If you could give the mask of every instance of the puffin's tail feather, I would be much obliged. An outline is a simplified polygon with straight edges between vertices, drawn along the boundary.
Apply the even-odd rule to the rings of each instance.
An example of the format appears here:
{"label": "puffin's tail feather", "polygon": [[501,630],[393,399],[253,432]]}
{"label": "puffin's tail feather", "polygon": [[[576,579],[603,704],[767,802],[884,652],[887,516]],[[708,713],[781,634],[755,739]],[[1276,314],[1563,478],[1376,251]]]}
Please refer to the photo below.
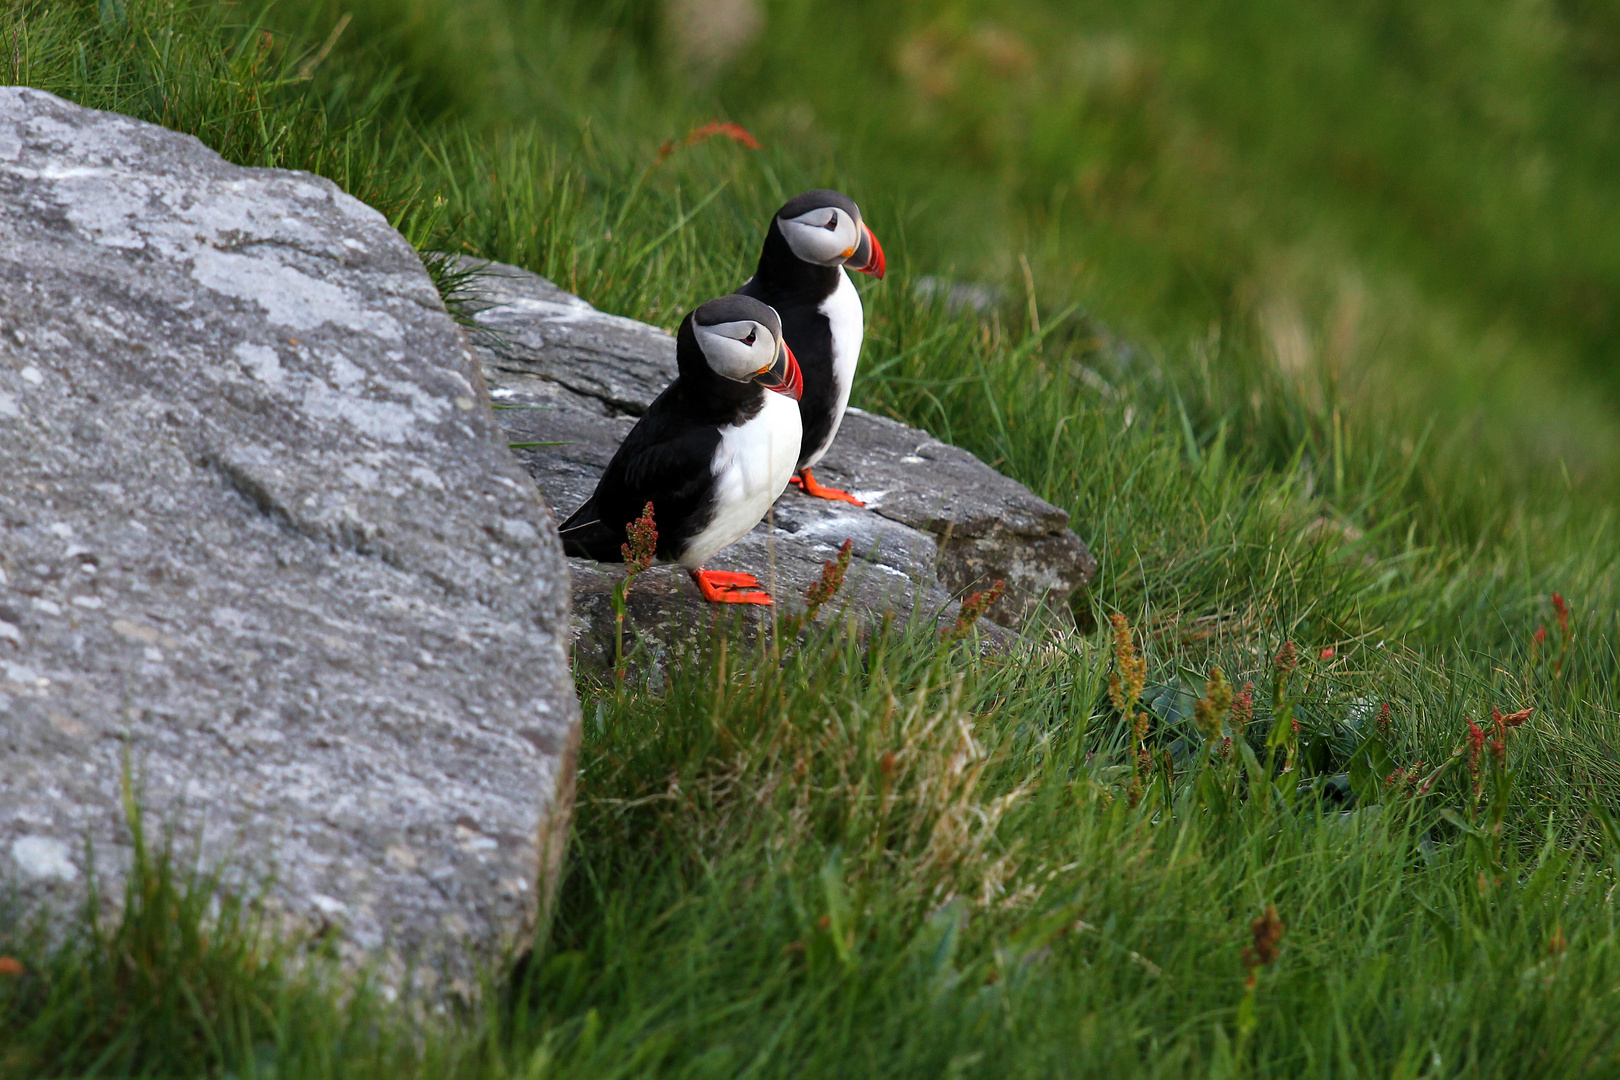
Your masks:
{"label": "puffin's tail feather", "polygon": [[558,527],[566,555],[604,562],[623,562],[621,546],[625,541],[623,528],[616,529],[601,522],[593,504],[589,501]]}

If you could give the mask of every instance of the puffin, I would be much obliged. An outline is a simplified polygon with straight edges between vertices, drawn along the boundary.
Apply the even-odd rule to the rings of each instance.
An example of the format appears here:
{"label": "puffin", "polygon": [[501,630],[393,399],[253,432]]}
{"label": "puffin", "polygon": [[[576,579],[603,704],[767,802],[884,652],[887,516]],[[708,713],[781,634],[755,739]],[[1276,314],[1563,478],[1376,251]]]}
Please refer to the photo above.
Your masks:
{"label": "puffin", "polygon": [[737,292],[771,305],[781,316],[783,329],[804,373],[804,389],[799,405],[803,429],[802,447],[792,482],[807,495],[865,505],[850,493],[818,484],[811,471],[833,444],[846,411],[864,332],[864,316],[860,298],[846,271],[846,266],[881,279],[885,270],[884,252],[853,201],[838,191],[817,189],[790,199],[771,220],[754,275]]}
{"label": "puffin", "polygon": [[787,346],[778,312],[751,296],[732,295],[710,300],[685,316],[676,334],[677,377],[651,404],[618,448],[590,497],[559,528],[566,554],[607,562],[622,562],[628,527],[651,501],[658,537],[655,558],[687,568],[704,598],[715,603],[773,604],[770,595],[751,574],[704,570],[702,564],[752,530],[785,489],[800,457],[802,428],[798,403],[804,383],[794,352]]}

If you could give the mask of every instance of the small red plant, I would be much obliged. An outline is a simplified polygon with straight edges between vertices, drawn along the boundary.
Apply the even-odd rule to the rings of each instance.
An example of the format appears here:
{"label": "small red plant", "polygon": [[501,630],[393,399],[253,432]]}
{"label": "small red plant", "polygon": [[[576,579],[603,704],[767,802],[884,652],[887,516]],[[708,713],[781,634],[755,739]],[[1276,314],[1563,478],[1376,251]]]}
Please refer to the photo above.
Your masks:
{"label": "small red plant", "polygon": [[656,555],[658,536],[654,518],[654,504],[649,500],[638,518],[626,524],[627,542],[621,545],[621,554],[627,570],[625,577],[615,584],[610,600],[615,616],[615,673],[621,680],[624,676],[623,632],[627,609],[627,599],[630,588],[637,576],[650,567]]}
{"label": "small red plant", "polygon": [[1264,914],[1250,921],[1251,944],[1242,948],[1241,961],[1246,971],[1243,1000],[1239,1004],[1237,1016],[1237,1053],[1240,1061],[1246,1059],[1248,1042],[1258,1024],[1256,997],[1259,971],[1274,963],[1280,955],[1280,944],[1285,928],[1274,905],[1268,905]]}
{"label": "small red plant", "polygon": [[1285,928],[1274,905],[1268,905],[1264,913],[1251,921],[1252,943],[1242,949],[1241,960],[1247,972],[1247,985],[1253,986],[1260,968],[1272,965],[1280,954],[1280,944]]}
{"label": "small red plant", "polygon": [[1225,720],[1233,707],[1234,695],[1219,667],[1212,669],[1205,688],[1206,694],[1194,703],[1194,722],[1208,742],[1212,742],[1221,736]]}
{"label": "small red plant", "polygon": [[949,642],[959,641],[967,637],[976,622],[1002,595],[1005,590],[1005,581],[998,579],[986,590],[971,594],[963,601],[955,624],[942,632],[942,637]]}
{"label": "small red plant", "polygon": [[1493,709],[1492,716],[1494,735],[1488,743],[1488,749],[1499,767],[1506,767],[1506,735],[1508,731],[1521,725],[1527,720],[1534,710],[1526,709],[1515,713],[1503,715],[1498,709]]}
{"label": "small red plant", "polygon": [[1380,736],[1387,735],[1390,729],[1392,716],[1391,707],[1387,701],[1382,704],[1375,723],[1376,730]]}
{"label": "small red plant", "polygon": [[714,121],[693,129],[683,141],[677,145],[673,140],[664,142],[658,151],[655,163],[662,163],[678,148],[692,146],[717,136],[728,138],[750,150],[761,150],[761,144],[751,133],[741,126],[733,122]]}
{"label": "small red plant", "polygon": [[748,130],[733,122],[723,122],[715,121],[694,129],[687,138],[687,145],[692,145],[716,136],[722,136],[730,139],[751,150],[761,150],[761,144]]}
{"label": "small red plant", "polygon": [[1477,800],[1481,792],[1480,767],[1480,757],[1486,735],[1481,727],[1466,717],[1468,725],[1467,748],[1467,766],[1473,782],[1474,795]]}
{"label": "small red plant", "polygon": [[12,956],[0,956],[0,977],[17,977],[23,975],[26,969],[22,962]]}
{"label": "small red plant", "polygon": [[1385,787],[1397,792],[1410,793],[1416,790],[1425,762],[1419,760],[1409,766],[1395,769],[1385,780]]}
{"label": "small red plant", "polygon": [[1149,715],[1146,711],[1139,713],[1132,725],[1133,739],[1138,766],[1140,771],[1145,775],[1151,770],[1153,765],[1151,752],[1147,746],[1146,741],[1151,729],[1151,720]]}
{"label": "small red plant", "polygon": [[1241,737],[1247,724],[1253,720],[1253,702],[1254,686],[1253,682],[1246,682],[1238,693],[1232,697],[1230,718],[1234,735]]}
{"label": "small red plant", "polygon": [[1138,713],[1137,706],[1145,686],[1146,660],[1137,653],[1128,620],[1122,613],[1110,614],[1113,638],[1114,668],[1109,677],[1109,697],[1122,719],[1132,726],[1131,757],[1133,773],[1128,795],[1129,806],[1136,807],[1144,793],[1144,780],[1151,774],[1152,756],[1145,743],[1151,720],[1146,712]]}
{"label": "small red plant", "polygon": [[843,585],[852,556],[853,539],[846,539],[841,546],[835,560],[825,561],[821,578],[806,590],[807,617],[813,620],[821,607],[835,596]]}
{"label": "small red plant", "polygon": [[1110,700],[1123,718],[1131,719],[1145,685],[1146,662],[1136,653],[1128,621],[1124,615],[1116,613],[1110,616],[1114,642],[1115,670],[1110,674],[1109,683]]}
{"label": "small red plant", "polygon": [[1292,642],[1285,642],[1274,658],[1274,669],[1278,679],[1284,679],[1292,673],[1297,666],[1297,651]]}
{"label": "small red plant", "polygon": [[651,566],[656,553],[658,537],[654,517],[654,504],[649,500],[640,516],[625,527],[629,541],[621,546],[621,553],[630,576],[633,577]]}
{"label": "small red plant", "polygon": [[1493,710],[1493,721],[1507,729],[1517,728],[1527,721],[1535,711],[1533,706],[1510,714],[1502,714],[1497,710]]}
{"label": "small red plant", "polygon": [[1319,654],[1320,661],[1331,661],[1336,655],[1336,648],[1329,646],[1322,649]]}

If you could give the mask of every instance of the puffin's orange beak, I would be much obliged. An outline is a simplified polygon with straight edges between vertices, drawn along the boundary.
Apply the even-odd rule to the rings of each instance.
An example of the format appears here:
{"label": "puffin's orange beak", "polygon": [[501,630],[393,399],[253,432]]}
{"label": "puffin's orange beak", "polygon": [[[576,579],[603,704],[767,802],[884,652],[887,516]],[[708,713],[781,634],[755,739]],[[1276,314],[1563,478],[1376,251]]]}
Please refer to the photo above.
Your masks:
{"label": "puffin's orange beak", "polygon": [[874,234],[863,222],[861,225],[862,237],[847,264],[861,272],[872,275],[880,279],[885,275],[885,258],[882,248]]}
{"label": "puffin's orange beak", "polygon": [[768,368],[757,374],[759,382],[767,388],[796,400],[801,400],[803,389],[802,373],[791,349],[783,341],[778,359]]}

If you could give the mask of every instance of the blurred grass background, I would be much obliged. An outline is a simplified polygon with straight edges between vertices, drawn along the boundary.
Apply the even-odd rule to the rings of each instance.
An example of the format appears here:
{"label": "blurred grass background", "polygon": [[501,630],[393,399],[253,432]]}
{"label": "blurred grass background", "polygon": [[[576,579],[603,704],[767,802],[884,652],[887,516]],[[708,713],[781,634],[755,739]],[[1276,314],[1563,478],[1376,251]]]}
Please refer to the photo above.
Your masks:
{"label": "blurred grass background", "polygon": [[[740,121],[764,141],[776,172],[856,185],[870,215],[895,218],[916,263],[1023,295],[1022,256],[1048,309],[1074,302],[1130,338],[1170,350],[1213,336],[1261,354],[1291,377],[1329,379],[1348,395],[1476,426],[1480,439],[1606,485],[1615,465],[1614,409],[1620,404],[1620,200],[1614,197],[1620,74],[1620,19],[1604,4],[1354,3],[871,3],[611,0],[601,3],[523,5],[484,0],[444,7],[428,3],[344,4],[353,41],[371,44],[412,76],[412,106],[421,116],[462,118],[493,132],[535,125],[565,153],[581,146],[622,167],[703,119]],[[703,45],[671,46],[700,9],[756,13],[757,23],[704,65]]]}
{"label": "blurred grass background", "polygon": [[[201,883],[156,867],[119,928],[91,928],[60,950],[0,925],[0,944],[36,975],[0,983],[0,1069],[19,1075],[801,1075],[1488,1076],[1616,1075],[1613,1021],[1620,602],[1611,507],[1620,487],[1620,200],[1613,168],[1620,93],[1620,15],[1602,2],[1011,2],[655,0],[283,0],[279,3],[84,0],[0,8],[0,70],[16,81],[192,132],[238,163],[318,170],[383,211],[421,249],[469,252],[533,268],[605,309],[663,324],[748,276],[768,213],[799,189],[834,185],[855,197],[889,253],[889,279],[862,283],[869,333],[855,399],[960,443],[1069,510],[1103,566],[1076,619],[1128,614],[1149,664],[1153,753],[1170,753],[1168,772],[1134,802],[1129,729],[1105,698],[1108,642],[1060,629],[1001,659],[948,650],[918,627],[864,645],[829,626],[809,651],[686,665],[662,686],[581,684],[587,716],[573,857],[559,916],[530,969],[476,1014],[427,1024],[364,995],[347,999],[244,940],[245,913],[209,930]],[[1299,642],[1303,802],[1230,795],[1238,759],[1201,756],[1189,716],[1212,664],[1267,693],[1281,641]],[[1529,706],[1495,826],[1486,824],[1456,752],[1471,717]],[[1360,783],[1361,817],[1314,799],[1375,741],[1391,765],[1454,764],[1424,800]],[[1240,948],[1267,902],[1290,927],[1250,1042],[1242,1042]],[[743,124],[763,149],[686,136],[717,118]],[[948,285],[982,286],[983,309],[947,304]],[[1394,706],[1386,734],[1366,731],[1381,702]]]}

